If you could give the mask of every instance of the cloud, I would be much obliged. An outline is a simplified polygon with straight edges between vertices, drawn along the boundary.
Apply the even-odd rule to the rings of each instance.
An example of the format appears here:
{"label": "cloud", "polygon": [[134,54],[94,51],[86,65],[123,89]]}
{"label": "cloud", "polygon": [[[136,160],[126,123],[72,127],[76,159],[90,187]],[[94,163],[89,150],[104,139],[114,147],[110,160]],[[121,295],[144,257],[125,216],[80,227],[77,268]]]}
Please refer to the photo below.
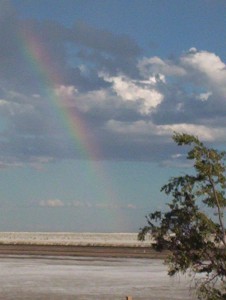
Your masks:
{"label": "cloud", "polygon": [[180,62],[181,60],[181,65],[185,67],[186,69],[190,71],[190,76],[194,76],[193,78],[193,82],[197,81],[197,82],[201,84],[205,87],[222,96],[222,97],[226,97],[226,67],[225,63],[221,61],[220,57],[215,54],[216,53],[211,53],[207,51],[199,51],[190,48],[190,51],[181,57]]}
{"label": "cloud", "polygon": [[149,114],[153,110],[161,103],[163,99],[163,95],[159,92],[155,86],[157,81],[155,77],[151,78],[147,80],[133,80],[125,76],[117,76],[113,77],[103,74],[103,78],[108,82],[112,82],[112,89],[114,93],[122,99],[122,101],[131,101],[137,103],[139,112],[142,114]]}
{"label": "cloud", "polygon": [[133,204],[129,203],[124,204],[120,204],[107,202],[108,203],[98,202],[82,201],[78,200],[72,201],[64,201],[57,199],[50,199],[46,200],[42,200],[38,202],[38,205],[42,207],[47,207],[54,208],[58,207],[63,208],[63,207],[80,208],[90,208],[101,209],[105,209],[109,210],[114,209],[118,210],[123,209],[133,209],[131,210],[137,209],[137,206]]}
{"label": "cloud", "polygon": [[50,207],[54,208],[57,207],[63,207],[64,205],[64,204],[61,200],[57,199],[50,199],[48,200],[42,200],[39,202],[39,206],[44,207]]}
{"label": "cloud", "polygon": [[133,204],[130,203],[122,205],[121,204],[111,203],[97,203],[93,206],[100,209],[128,209],[130,210],[131,208],[132,210],[137,209],[137,206]]}
{"label": "cloud", "polygon": [[[139,45],[129,36],[115,34],[106,30],[95,28],[86,23],[78,22],[71,27],[49,20],[28,20],[20,18],[8,1],[2,1],[0,12],[0,118],[0,155],[1,167],[22,166],[26,163],[41,171],[43,165],[52,161],[62,159],[85,159],[84,154],[81,150],[81,145],[99,145],[101,156],[97,159],[135,160],[162,161],[164,156],[169,158],[174,150],[170,136],[174,130],[198,135],[203,140],[213,143],[226,141],[226,64],[217,54],[206,50],[199,50],[193,47],[177,57],[165,59],[158,56],[143,57]],[[69,131],[68,124],[74,129],[73,138]],[[44,63],[40,66],[38,58],[44,58]],[[27,53],[33,49],[28,60]],[[91,147],[86,151],[93,151]]]}
{"label": "cloud", "polygon": [[192,168],[193,166],[193,162],[191,161],[189,161],[184,157],[180,159],[172,156],[169,159],[161,161],[159,164],[161,167],[168,168],[183,168],[181,169]]}
{"label": "cloud", "polygon": [[[183,54],[174,67],[173,61],[164,61],[156,58],[147,60],[137,67],[141,70],[140,76],[135,79],[120,73],[113,76],[102,71],[97,74],[110,85],[91,91],[80,91],[76,85],[70,85],[62,84],[54,87],[51,93],[57,97],[60,106],[68,109],[84,119],[91,133],[100,145],[104,159],[142,159],[154,160],[158,159],[158,153],[155,149],[159,146],[165,152],[165,144],[170,142],[170,137],[174,131],[186,132],[197,135],[203,140],[211,142],[223,140],[225,136],[225,105],[219,106],[219,101],[223,102],[223,96],[220,101],[217,87],[222,85],[222,92],[224,88],[224,63],[211,53],[201,53],[207,60],[215,58],[220,68],[220,75],[215,77],[209,76],[209,83],[200,76],[200,69],[207,74],[212,71],[207,67],[203,70],[201,58],[193,57],[197,55],[197,49]],[[7,139],[2,140],[2,155],[7,151],[8,155],[21,159],[20,151],[30,163],[37,157],[38,166],[41,157],[56,158],[80,158],[79,154],[74,147],[74,143],[66,133],[64,126],[55,118],[51,111],[51,107],[45,96],[34,94],[30,96],[17,91],[7,90],[2,93],[0,104],[0,113],[8,121],[7,131],[1,132]],[[156,73],[156,64],[163,66],[160,74]],[[199,81],[194,83],[195,71]],[[151,69],[154,63],[155,72]],[[214,72],[218,75],[218,69]]]}
{"label": "cloud", "polygon": [[125,35],[116,35],[112,33],[105,30],[94,28],[83,22],[76,22],[73,27],[69,32],[70,40],[85,46],[89,49],[93,49],[109,54],[125,57],[135,57],[140,54],[140,49],[138,45],[129,37]]}
{"label": "cloud", "polygon": [[[77,22],[72,27],[67,27],[57,22],[50,20],[45,20],[41,21],[29,19],[20,19],[16,11],[8,1],[4,1],[1,5],[0,26],[0,62],[1,66],[0,75],[0,79],[4,80],[7,84],[7,88],[16,88],[21,91],[40,93],[42,89],[43,80],[42,76],[46,70],[48,73],[47,77],[54,79],[57,84],[77,85],[80,89],[89,90],[97,88],[105,82],[96,76],[97,72],[96,68],[100,67],[110,71],[117,69],[126,68],[129,73],[134,68],[133,63],[141,52],[140,48],[134,40],[128,36],[124,35],[118,35],[105,30],[95,28],[83,22]],[[81,69],[80,65],[87,66],[85,72]],[[74,64],[75,59],[79,64]],[[43,61],[41,66],[39,61]]]}
{"label": "cloud", "polygon": [[123,205],[121,204],[107,202],[107,203],[100,202],[96,202],[78,201],[71,201],[73,202],[69,202],[68,205],[69,206],[77,208],[84,208],[84,207],[88,208],[105,209],[111,210],[112,209],[137,209],[137,206],[133,204],[129,203]]}
{"label": "cloud", "polygon": [[111,120],[108,123],[108,129],[121,135],[130,136],[135,139],[138,135],[142,139],[147,139],[149,135],[150,139],[153,135],[160,136],[171,137],[174,132],[183,132],[189,134],[196,135],[202,137],[202,141],[209,141],[220,140],[225,137],[225,128],[213,128],[201,125],[195,124],[188,124],[184,123],[164,125],[156,125],[151,122],[139,121],[135,122],[127,123]]}
{"label": "cloud", "polygon": [[201,94],[197,95],[197,99],[200,99],[202,101],[207,101],[208,99],[212,94],[211,92],[206,92],[204,93],[199,93]]}
{"label": "cloud", "polygon": [[145,78],[149,78],[150,74],[157,75],[163,78],[165,77],[163,76],[182,76],[186,75],[186,70],[175,62],[168,60],[165,61],[160,58],[155,56],[150,58],[145,57],[141,59],[138,63],[138,68],[140,72]]}

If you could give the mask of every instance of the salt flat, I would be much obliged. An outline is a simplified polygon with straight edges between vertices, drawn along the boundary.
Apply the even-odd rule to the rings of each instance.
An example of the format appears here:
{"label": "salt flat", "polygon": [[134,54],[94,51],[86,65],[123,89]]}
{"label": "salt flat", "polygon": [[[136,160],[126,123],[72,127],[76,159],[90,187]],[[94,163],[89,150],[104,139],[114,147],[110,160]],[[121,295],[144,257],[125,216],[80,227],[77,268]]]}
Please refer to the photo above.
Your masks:
{"label": "salt flat", "polygon": [[15,244],[50,245],[66,245],[89,246],[133,246],[131,247],[138,246],[147,246],[151,244],[152,240],[150,235],[145,242],[138,241],[137,237],[137,233],[90,233],[86,232],[82,233],[76,232],[0,232],[0,244]]}
{"label": "salt flat", "polygon": [[0,258],[0,299],[9,300],[13,299],[24,300],[28,299],[37,300],[56,300],[63,299],[67,300],[71,299],[84,300],[125,300],[127,295],[131,295],[134,300],[170,300],[177,299],[190,300],[195,299],[194,292],[189,291],[189,279],[184,277],[178,278],[169,278],[162,260],[140,259],[129,259],[119,258],[115,259],[107,258],[78,257],[74,258],[58,257],[57,258],[49,257],[44,258],[40,257],[18,256],[14,257],[4,256]]}

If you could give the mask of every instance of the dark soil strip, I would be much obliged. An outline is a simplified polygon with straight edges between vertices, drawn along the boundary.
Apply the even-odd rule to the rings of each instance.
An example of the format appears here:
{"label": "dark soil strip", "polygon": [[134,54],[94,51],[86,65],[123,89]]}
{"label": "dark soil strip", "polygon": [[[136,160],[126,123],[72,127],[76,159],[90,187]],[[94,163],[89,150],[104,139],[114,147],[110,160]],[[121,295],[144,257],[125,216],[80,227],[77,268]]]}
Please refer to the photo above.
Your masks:
{"label": "dark soil strip", "polygon": [[93,257],[111,257],[134,258],[149,258],[154,259],[161,258],[165,258],[168,252],[158,252],[154,251],[151,247],[122,247],[114,246],[116,247],[102,246],[90,246],[54,245],[45,245],[9,244],[0,244],[0,255],[25,255],[48,256],[70,256]]}

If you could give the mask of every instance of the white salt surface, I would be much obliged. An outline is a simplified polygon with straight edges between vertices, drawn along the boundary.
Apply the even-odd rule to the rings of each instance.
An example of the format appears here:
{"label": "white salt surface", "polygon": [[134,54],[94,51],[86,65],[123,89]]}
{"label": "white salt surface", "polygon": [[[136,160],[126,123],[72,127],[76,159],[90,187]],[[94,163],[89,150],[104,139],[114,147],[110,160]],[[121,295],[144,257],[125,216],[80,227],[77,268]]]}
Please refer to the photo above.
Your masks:
{"label": "white salt surface", "polygon": [[67,300],[71,299],[82,300],[125,300],[127,295],[131,295],[133,300],[171,300],[178,299],[189,300],[196,299],[193,292],[189,290],[189,278],[169,278],[166,273],[166,268],[161,260],[133,259],[113,259],[79,258],[56,258],[50,257],[46,258],[20,257],[6,257],[0,257],[0,299],[9,300],[13,299],[24,300],[28,299],[37,300]]}
{"label": "white salt surface", "polygon": [[78,233],[58,232],[54,233],[44,232],[0,232],[0,244],[33,244],[56,245],[71,245],[86,246],[90,245],[95,246],[145,246],[149,245],[152,241],[150,237],[144,242],[138,241],[137,237],[137,233]]}

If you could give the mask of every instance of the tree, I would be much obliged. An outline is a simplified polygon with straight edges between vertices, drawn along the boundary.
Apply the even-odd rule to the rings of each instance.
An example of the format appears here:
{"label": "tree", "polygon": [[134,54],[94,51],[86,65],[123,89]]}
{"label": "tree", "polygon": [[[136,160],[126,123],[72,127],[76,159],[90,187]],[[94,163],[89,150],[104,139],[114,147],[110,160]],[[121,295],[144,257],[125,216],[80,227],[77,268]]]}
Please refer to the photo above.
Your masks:
{"label": "tree", "polygon": [[175,133],[172,138],[179,146],[183,145],[187,145],[191,147],[186,158],[193,161],[194,170],[193,174],[171,178],[167,184],[163,186],[161,190],[167,195],[172,197],[166,212],[158,211],[151,213],[147,216],[147,225],[140,230],[138,238],[144,241],[146,234],[151,233],[155,241],[153,245],[154,249],[158,251],[169,250],[169,255],[166,260],[169,268],[168,273],[171,276],[177,273],[184,273],[190,271],[194,274],[197,291],[198,299],[215,300],[226,299],[226,235],[224,214],[226,206],[225,190],[226,186],[226,178],[225,174],[226,168],[224,163],[226,153],[213,149],[208,148],[195,136],[182,133]]}

